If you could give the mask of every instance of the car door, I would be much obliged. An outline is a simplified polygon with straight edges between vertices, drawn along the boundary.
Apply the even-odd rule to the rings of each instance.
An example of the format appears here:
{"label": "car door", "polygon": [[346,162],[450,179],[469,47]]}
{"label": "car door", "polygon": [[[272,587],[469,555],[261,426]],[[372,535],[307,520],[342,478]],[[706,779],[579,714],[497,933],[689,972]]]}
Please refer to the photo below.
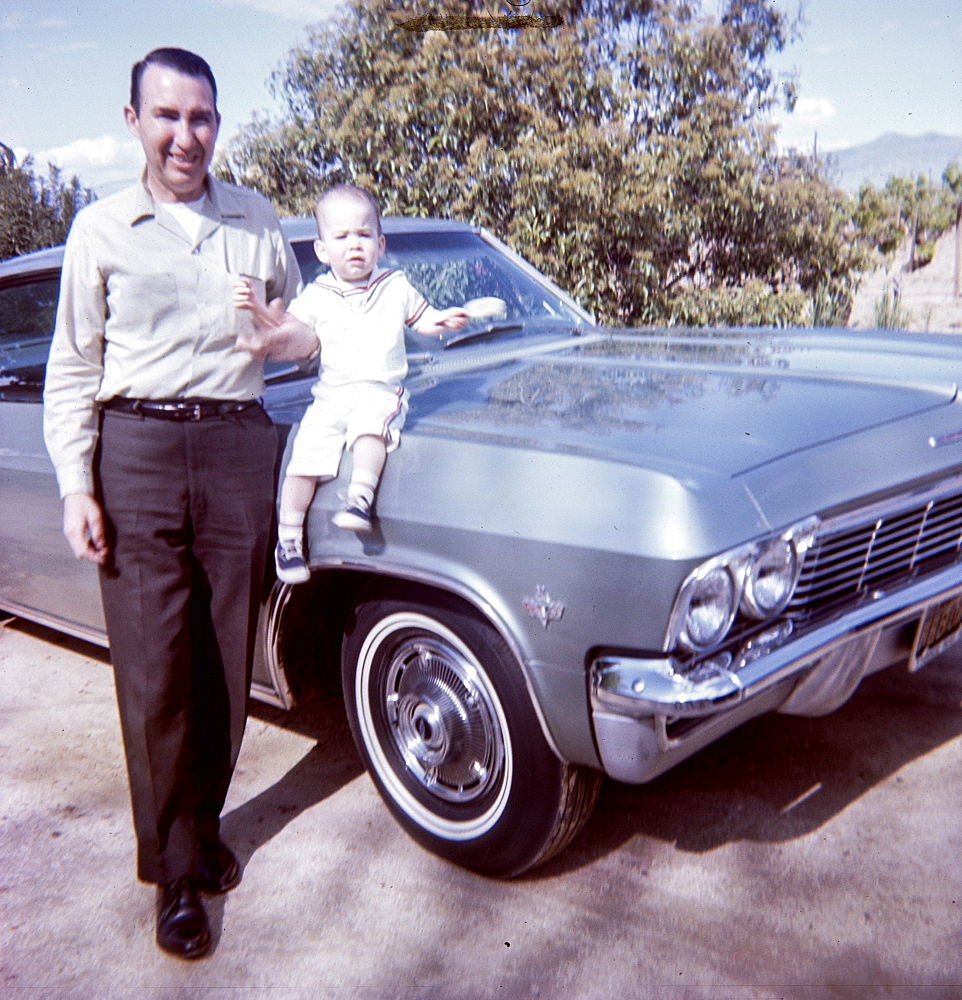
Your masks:
{"label": "car door", "polygon": [[53,468],[47,453],[42,434],[42,399],[43,379],[55,317],[59,284],[59,269],[49,268],[0,278],[0,513],[0,607],[80,637],[105,643],[104,628],[95,567],[74,559],[62,534],[62,513]]}

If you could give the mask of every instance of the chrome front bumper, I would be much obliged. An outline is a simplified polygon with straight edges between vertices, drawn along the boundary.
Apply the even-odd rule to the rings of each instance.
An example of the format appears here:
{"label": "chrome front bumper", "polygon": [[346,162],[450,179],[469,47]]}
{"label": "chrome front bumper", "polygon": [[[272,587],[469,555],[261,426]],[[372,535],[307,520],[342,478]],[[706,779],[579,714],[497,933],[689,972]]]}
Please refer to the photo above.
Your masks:
{"label": "chrome front bumper", "polygon": [[[962,637],[962,566],[957,565],[895,592],[876,594],[873,600],[813,628],[798,631],[790,621],[779,622],[744,645],[736,654],[711,657],[686,674],[673,657],[643,658],[604,655],[597,658],[589,668],[592,717],[598,748],[606,773],[620,781],[635,783],[649,780],[725,732],[761,712],[779,709],[790,714],[823,715],[842,705],[865,675],[906,658],[913,671]],[[683,735],[671,736],[671,724]],[[677,720],[690,720],[688,725],[678,727]]]}

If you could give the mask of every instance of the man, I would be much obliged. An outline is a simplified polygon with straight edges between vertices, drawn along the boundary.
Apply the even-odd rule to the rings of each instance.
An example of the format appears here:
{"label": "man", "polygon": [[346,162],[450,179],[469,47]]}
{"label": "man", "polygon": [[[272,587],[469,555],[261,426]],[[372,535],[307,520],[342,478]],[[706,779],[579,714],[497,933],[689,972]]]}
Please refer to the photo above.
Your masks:
{"label": "man", "polygon": [[199,891],[225,893],[241,881],[238,861],[219,837],[219,819],[245,726],[255,623],[273,510],[276,434],[261,405],[263,356],[294,358],[309,354],[315,344],[290,341],[257,347],[238,334],[230,287],[240,275],[286,304],[300,287],[296,263],[268,203],[258,195],[217,181],[208,175],[219,127],[214,76],[205,60],[182,49],[156,49],[133,67],[126,123],[143,147],[146,163],[141,182],[81,211],[67,241],[58,314],[45,387],[45,434],[64,502],[64,532],[76,556],[98,564],[131,792],[140,879],[160,886],[156,933],[159,947],[182,958],[200,958],[210,948],[210,931]]}

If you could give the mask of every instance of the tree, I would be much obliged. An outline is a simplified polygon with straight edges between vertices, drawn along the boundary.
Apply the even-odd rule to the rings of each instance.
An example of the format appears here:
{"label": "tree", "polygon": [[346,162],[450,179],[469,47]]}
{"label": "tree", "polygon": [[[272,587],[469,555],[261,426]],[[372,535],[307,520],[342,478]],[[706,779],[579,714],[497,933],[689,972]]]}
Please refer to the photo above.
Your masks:
{"label": "tree", "polygon": [[866,206],[877,200],[895,210],[898,216],[898,225],[904,237],[908,237],[910,241],[909,269],[913,270],[930,262],[935,249],[935,240],[952,225],[954,207],[948,185],[935,185],[921,174],[914,178],[892,174],[886,182],[881,195],[877,196],[867,187],[863,188]]}
{"label": "tree", "polygon": [[555,29],[416,32],[397,25],[422,11],[414,0],[348,0],[339,17],[313,30],[273,80],[286,112],[278,119],[256,118],[232,143],[220,168],[225,176],[260,189],[290,214],[307,211],[321,185],[346,179],[373,189],[389,213],[455,216],[488,226],[605,320],[620,323],[789,323],[811,318],[815,302],[830,303],[833,317],[846,312],[854,266],[861,252],[845,197],[805,157],[779,157],[765,116],[778,101],[794,102],[792,80],[777,80],[765,58],[785,45],[796,29],[769,0],[721,0],[718,16],[708,16],[698,0],[571,0],[550,6],[565,22]]}
{"label": "tree", "polygon": [[59,169],[50,164],[46,178],[35,176],[30,157],[18,165],[12,150],[0,142],[0,260],[44,247],[56,245],[64,241],[76,212],[82,207],[95,199],[94,193],[81,185],[76,176],[65,182]]}

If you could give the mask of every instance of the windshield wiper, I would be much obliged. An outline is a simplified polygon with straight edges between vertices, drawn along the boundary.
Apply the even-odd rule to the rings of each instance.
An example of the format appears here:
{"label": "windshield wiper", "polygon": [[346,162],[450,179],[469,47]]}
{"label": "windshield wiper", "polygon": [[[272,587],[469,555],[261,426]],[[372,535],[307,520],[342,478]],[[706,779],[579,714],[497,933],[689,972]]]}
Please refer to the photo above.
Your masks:
{"label": "windshield wiper", "polygon": [[444,350],[457,346],[481,340],[509,331],[521,329],[524,325],[524,321],[519,320],[511,322],[499,322],[488,324],[482,327],[466,331],[457,335],[446,341],[443,345]]}

